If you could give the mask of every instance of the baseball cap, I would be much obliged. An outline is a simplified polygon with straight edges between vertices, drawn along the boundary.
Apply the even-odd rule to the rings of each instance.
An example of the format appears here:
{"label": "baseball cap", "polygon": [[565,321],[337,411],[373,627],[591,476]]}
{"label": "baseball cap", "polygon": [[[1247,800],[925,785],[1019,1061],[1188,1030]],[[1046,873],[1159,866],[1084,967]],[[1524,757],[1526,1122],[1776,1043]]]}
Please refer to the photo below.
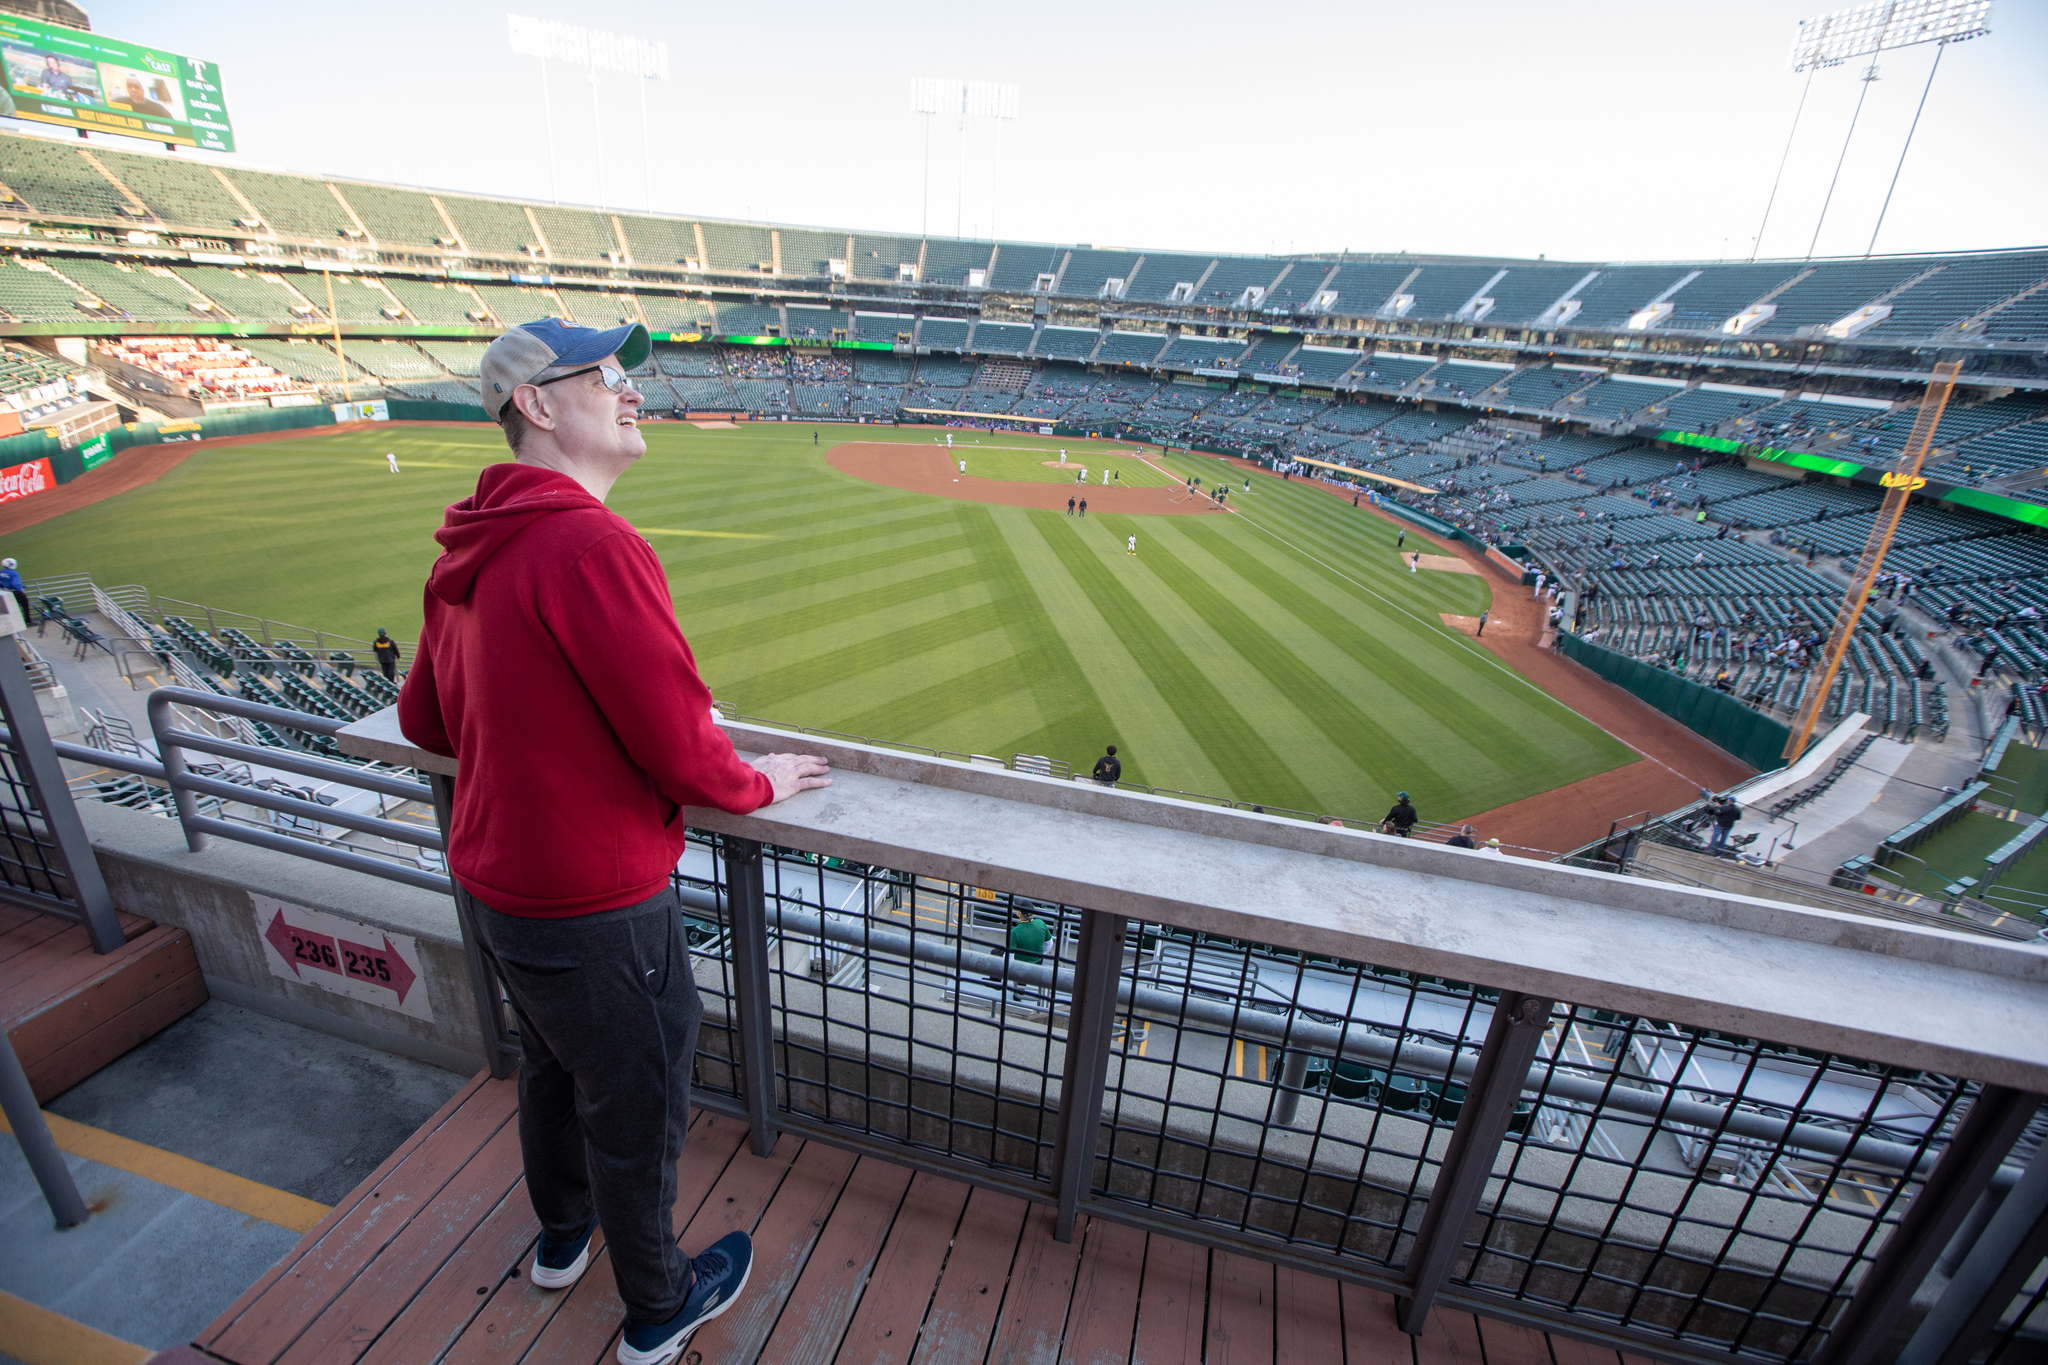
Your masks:
{"label": "baseball cap", "polygon": [[615,353],[623,367],[630,371],[645,363],[651,351],[651,339],[645,325],[634,323],[606,330],[583,328],[556,318],[547,318],[513,327],[490,344],[481,362],[479,386],[483,407],[493,420],[499,420],[516,387],[534,382],[550,371],[594,364]]}

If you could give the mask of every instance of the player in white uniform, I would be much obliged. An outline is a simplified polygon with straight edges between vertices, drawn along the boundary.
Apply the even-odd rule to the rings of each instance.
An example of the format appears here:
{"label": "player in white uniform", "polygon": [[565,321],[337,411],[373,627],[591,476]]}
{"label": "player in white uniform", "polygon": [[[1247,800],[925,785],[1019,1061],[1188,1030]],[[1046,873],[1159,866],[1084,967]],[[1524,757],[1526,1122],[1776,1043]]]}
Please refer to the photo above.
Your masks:
{"label": "player in white uniform", "polygon": [[1137,553],[1136,548],[1136,536],[1133,534],[1128,537],[1127,546],[1127,554],[1134,555]]}
{"label": "player in white uniform", "polygon": [[386,459],[391,473],[396,474],[401,473],[395,452],[387,452]]}

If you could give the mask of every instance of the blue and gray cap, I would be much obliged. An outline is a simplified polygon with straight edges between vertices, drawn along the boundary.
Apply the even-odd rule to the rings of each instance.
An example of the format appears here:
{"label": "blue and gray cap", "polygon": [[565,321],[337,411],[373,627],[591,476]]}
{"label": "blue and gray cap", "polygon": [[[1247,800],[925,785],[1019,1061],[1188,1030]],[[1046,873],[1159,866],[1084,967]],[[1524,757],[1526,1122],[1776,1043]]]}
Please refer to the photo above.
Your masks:
{"label": "blue and gray cap", "polygon": [[651,351],[651,339],[645,325],[635,323],[606,330],[579,327],[556,318],[546,318],[511,328],[489,345],[480,365],[480,393],[484,409],[493,420],[500,420],[516,388],[580,366],[592,365],[616,353],[622,365],[629,371],[645,363]]}

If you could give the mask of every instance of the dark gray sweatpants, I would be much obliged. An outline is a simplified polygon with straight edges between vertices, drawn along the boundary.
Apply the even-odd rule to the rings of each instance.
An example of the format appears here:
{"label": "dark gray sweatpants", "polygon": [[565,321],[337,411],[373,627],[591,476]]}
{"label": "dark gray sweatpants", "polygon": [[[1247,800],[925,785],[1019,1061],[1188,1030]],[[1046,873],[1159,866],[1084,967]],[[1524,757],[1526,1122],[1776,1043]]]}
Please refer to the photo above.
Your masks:
{"label": "dark gray sweatpants", "polygon": [[672,887],[639,904],[578,917],[543,919],[503,914],[473,899],[481,947],[504,981],[520,1030],[524,1057],[519,1076],[519,1129],[529,1196],[543,1230],[553,1240],[573,1238],[595,1217],[604,1231],[619,1292],[631,1318],[662,1323],[675,1315],[690,1287],[690,1271],[673,1229],[676,1171],[688,1124],[689,1090],[702,1005],[694,980],[679,901]]}

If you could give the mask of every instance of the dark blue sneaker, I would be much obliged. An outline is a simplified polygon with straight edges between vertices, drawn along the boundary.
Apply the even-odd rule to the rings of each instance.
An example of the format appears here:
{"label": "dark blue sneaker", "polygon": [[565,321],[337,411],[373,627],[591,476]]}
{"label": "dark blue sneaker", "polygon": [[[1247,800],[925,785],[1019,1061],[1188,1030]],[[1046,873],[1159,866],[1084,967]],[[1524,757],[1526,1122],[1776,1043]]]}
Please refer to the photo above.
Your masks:
{"label": "dark blue sneaker", "polygon": [[554,1290],[569,1287],[578,1281],[589,1265],[589,1245],[596,1225],[594,1220],[579,1236],[559,1243],[542,1234],[531,1273],[532,1283],[541,1289]]}
{"label": "dark blue sneaker", "polygon": [[738,1230],[723,1237],[690,1262],[695,1280],[681,1310],[665,1324],[640,1323],[628,1318],[616,1357],[620,1365],[667,1365],[675,1359],[696,1329],[725,1312],[740,1294],[750,1273],[753,1251],[750,1236]]}

